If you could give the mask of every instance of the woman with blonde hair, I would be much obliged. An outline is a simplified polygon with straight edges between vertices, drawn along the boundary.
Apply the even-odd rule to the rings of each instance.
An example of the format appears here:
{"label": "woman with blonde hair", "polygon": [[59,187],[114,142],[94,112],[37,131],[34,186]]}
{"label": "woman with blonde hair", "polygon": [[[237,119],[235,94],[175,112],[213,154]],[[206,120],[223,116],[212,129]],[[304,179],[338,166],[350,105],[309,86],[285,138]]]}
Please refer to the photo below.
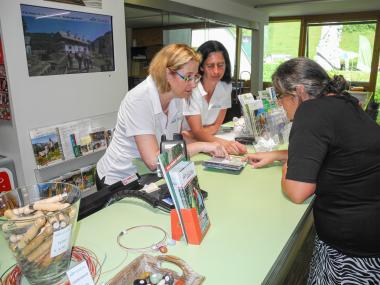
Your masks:
{"label": "woman with blonde hair", "polygon": [[[161,136],[165,135],[170,140],[175,133],[180,133],[183,118],[182,109],[182,101],[190,97],[193,89],[199,81],[198,66],[201,59],[201,55],[186,45],[182,44],[171,44],[161,49],[152,60],[149,69],[149,76],[142,82],[127,93],[120,106],[114,134],[111,143],[103,157],[98,161],[96,180],[98,189],[121,181],[136,173],[138,168],[131,162],[136,158],[141,158],[147,167],[153,171],[157,166],[157,158]],[[207,152],[217,156],[224,156],[228,153],[219,143],[194,142],[187,145],[187,151],[190,156],[199,152]]]}

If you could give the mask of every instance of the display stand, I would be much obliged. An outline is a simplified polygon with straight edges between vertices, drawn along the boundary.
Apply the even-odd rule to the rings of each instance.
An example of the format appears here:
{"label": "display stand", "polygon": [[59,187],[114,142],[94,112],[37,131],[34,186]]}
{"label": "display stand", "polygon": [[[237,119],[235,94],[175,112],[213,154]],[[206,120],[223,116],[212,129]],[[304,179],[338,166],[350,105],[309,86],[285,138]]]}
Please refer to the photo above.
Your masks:
{"label": "display stand", "polygon": [[30,130],[30,135],[36,166],[34,170],[36,179],[38,183],[51,182],[61,182],[75,184],[82,192],[82,197],[90,195],[96,191],[95,183],[96,163],[104,153],[111,140],[113,132],[112,129],[115,123],[116,112],[106,114],[44,127]]}
{"label": "display stand", "polygon": [[[198,245],[202,242],[203,238],[211,225],[209,224],[204,232],[202,232],[196,208],[192,208],[190,209],[181,209],[181,215],[183,220],[185,231],[186,231],[187,241],[190,244]],[[178,241],[182,238],[183,234],[177,211],[174,209],[170,212],[171,221],[172,239]]]}
{"label": "display stand", "polygon": [[183,237],[188,244],[199,245],[202,241],[210,226],[210,221],[204,203],[202,194],[199,186],[194,163],[186,160],[181,144],[177,144],[168,151],[163,153],[159,157],[159,161],[162,173],[167,185],[175,206],[175,210],[172,210],[170,215],[171,219],[172,239],[179,240]]}

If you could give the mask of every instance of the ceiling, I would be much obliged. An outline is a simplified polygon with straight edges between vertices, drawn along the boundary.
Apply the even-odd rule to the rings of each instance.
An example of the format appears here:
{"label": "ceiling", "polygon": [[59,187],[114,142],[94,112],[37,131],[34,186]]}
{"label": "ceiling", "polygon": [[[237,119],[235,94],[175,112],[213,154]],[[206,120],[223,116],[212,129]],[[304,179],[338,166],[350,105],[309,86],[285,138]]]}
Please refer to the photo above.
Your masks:
{"label": "ceiling", "polygon": [[[380,10],[380,0],[230,0],[228,1],[252,8],[267,14],[271,17],[294,16],[339,13],[373,11]],[[198,23],[205,23],[204,19],[194,17],[180,14],[170,13],[156,9],[152,9],[144,7],[139,7],[135,5],[127,5],[125,7],[126,26],[130,28],[139,28],[161,26],[176,25]],[[191,0],[187,3],[191,6]]]}
{"label": "ceiling", "polygon": [[253,8],[266,13],[271,17],[288,16],[313,15],[320,14],[341,13],[356,12],[380,10],[380,0],[228,0],[230,1]]}
{"label": "ceiling", "polygon": [[133,7],[126,5],[125,7],[125,11],[126,27],[131,28],[140,28],[160,26],[187,24],[195,23],[204,22],[203,20],[193,17],[176,14],[161,11],[152,9],[144,8]]}

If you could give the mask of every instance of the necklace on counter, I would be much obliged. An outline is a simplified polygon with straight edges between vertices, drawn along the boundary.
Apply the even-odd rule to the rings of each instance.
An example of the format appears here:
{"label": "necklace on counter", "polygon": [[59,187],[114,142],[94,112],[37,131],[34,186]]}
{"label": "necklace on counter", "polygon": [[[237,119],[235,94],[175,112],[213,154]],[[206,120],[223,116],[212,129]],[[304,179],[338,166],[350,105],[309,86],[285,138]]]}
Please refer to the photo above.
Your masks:
{"label": "necklace on counter", "polygon": [[[140,225],[138,226],[134,226],[126,229],[120,232],[117,237],[117,242],[119,246],[129,251],[138,252],[156,251],[160,251],[162,253],[167,253],[168,250],[166,241],[167,239],[167,234],[165,230],[164,230],[160,227],[153,225]],[[127,235],[131,233],[131,232],[147,230],[153,229],[159,231],[162,235],[162,236],[159,241],[145,247],[134,247],[126,246],[126,245],[122,243],[122,238]],[[141,232],[142,237],[143,236],[143,232]]]}

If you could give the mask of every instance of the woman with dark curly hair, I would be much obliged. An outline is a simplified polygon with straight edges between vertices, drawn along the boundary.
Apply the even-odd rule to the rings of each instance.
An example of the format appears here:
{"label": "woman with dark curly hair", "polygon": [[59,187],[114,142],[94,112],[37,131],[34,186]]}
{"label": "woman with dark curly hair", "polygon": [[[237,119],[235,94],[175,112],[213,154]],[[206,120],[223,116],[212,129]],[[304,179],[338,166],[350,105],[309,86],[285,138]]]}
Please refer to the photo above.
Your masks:
{"label": "woman with dark curly hair", "polygon": [[360,107],[357,100],[346,92],[348,85],[342,76],[335,76],[331,79],[322,67],[312,60],[305,58],[295,58],[281,64],[272,76],[273,85],[278,95],[278,100],[282,104],[293,124],[290,135],[288,151],[279,151],[252,154],[247,157],[249,161],[256,169],[277,160],[284,161],[281,184],[283,192],[295,203],[301,203],[315,193],[313,208],[314,222],[317,235],[309,275],[308,284],[380,284],[380,128]]}

